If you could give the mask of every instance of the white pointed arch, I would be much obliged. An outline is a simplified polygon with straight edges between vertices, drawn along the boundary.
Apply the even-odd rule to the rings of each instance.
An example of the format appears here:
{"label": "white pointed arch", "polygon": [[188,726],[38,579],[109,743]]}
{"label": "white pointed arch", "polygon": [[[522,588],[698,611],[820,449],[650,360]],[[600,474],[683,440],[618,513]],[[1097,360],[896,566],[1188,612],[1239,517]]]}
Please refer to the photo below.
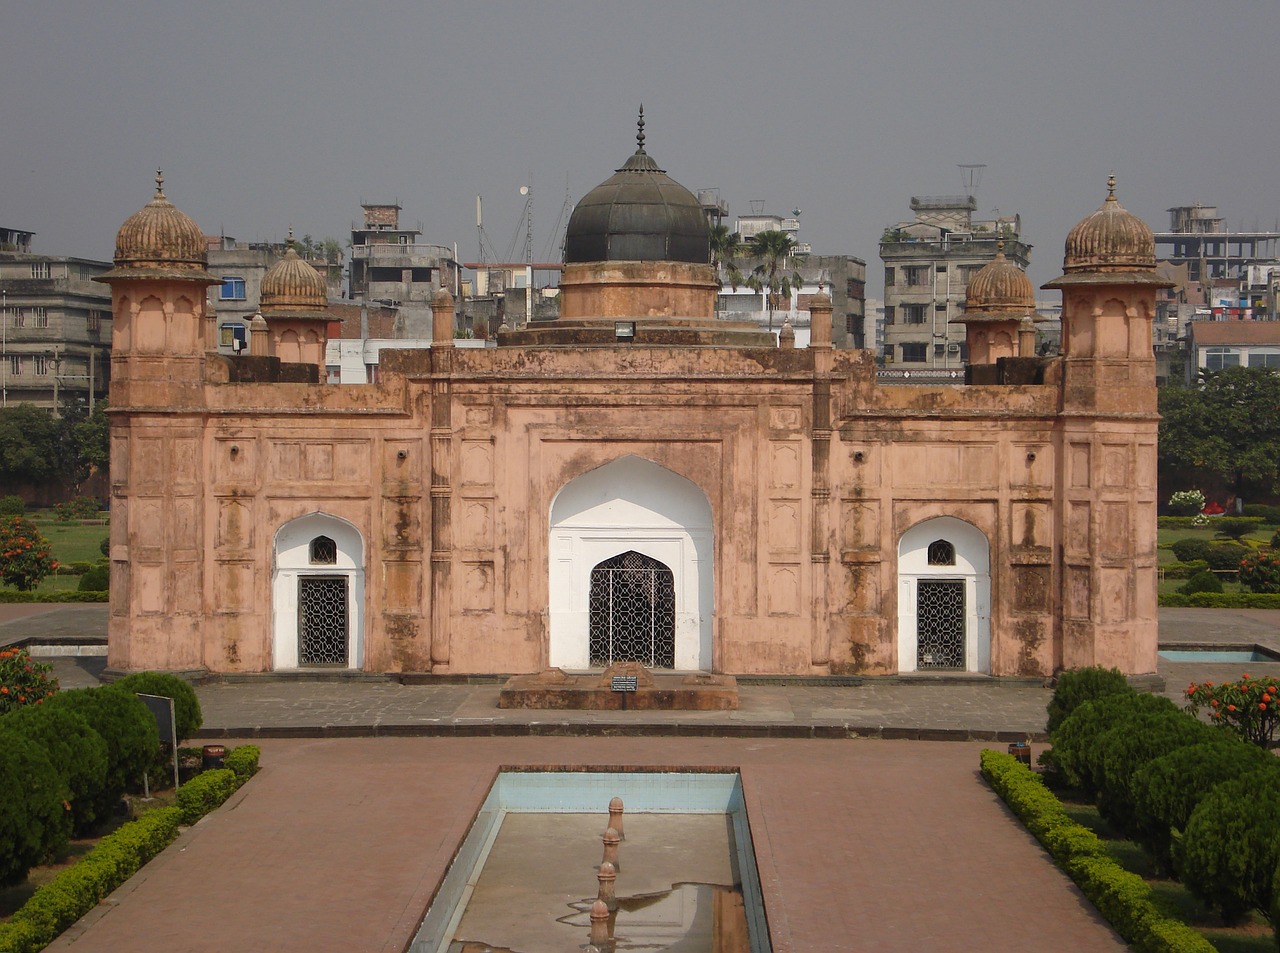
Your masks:
{"label": "white pointed arch", "polygon": [[591,569],[605,560],[631,550],[662,563],[673,572],[675,591],[675,669],[680,670],[711,670],[712,664],[713,622],[713,539],[711,506],[704,492],[694,483],[656,463],[629,454],[579,476],[562,487],[550,505],[549,525],[549,664],[554,667],[579,670],[589,666],[589,606]]}
{"label": "white pointed arch", "polygon": [[[364,661],[364,541],[358,529],[346,520],[318,511],[284,523],[276,532],[273,551],[272,618],[273,669],[294,669],[299,667],[299,582],[305,577],[338,577],[346,580],[347,614],[347,669],[361,669]],[[312,543],[321,536],[334,543],[333,559],[314,560]]]}
{"label": "white pointed arch", "polygon": [[[991,594],[989,542],[984,533],[972,524],[954,517],[944,516],[926,520],[908,529],[901,537],[898,548],[898,669],[902,672],[918,671],[920,583],[956,581],[964,587],[964,646],[963,671],[989,673],[991,648],[990,615]],[[949,553],[949,559],[940,559],[941,553]],[[929,558],[932,546],[934,559]]]}

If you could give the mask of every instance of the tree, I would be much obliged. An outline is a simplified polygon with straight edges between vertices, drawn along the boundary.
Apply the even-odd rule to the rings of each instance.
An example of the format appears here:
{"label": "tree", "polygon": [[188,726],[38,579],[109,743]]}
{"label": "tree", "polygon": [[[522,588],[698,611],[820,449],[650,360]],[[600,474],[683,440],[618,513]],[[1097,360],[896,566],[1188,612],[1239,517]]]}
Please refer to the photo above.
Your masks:
{"label": "tree", "polygon": [[743,277],[735,259],[742,242],[739,233],[730,231],[728,225],[718,224],[711,227],[710,234],[711,263],[715,272],[718,287],[722,289],[726,278],[735,292],[742,283]]}
{"label": "tree", "polygon": [[92,413],[73,427],[73,438],[80,466],[86,469],[94,469],[106,473],[109,465],[109,438],[108,421],[106,415],[107,401],[101,400],[96,403]]}
{"label": "tree", "polygon": [[791,234],[776,230],[766,230],[753,235],[748,244],[748,254],[759,261],[746,281],[748,287],[756,291],[767,291],[768,317],[768,328],[773,329],[773,315],[778,299],[790,296],[793,287],[798,287],[802,280],[796,272],[787,273],[786,268],[796,245],[795,240]]}
{"label": "tree", "polygon": [[0,577],[6,585],[11,585],[22,591],[30,591],[44,578],[56,569],[58,565],[51,555],[51,546],[38,530],[33,522],[23,517],[11,517],[0,520]]}
{"label": "tree", "polygon": [[47,410],[28,404],[0,408],[0,481],[9,484],[37,484],[53,481],[64,476],[72,475],[75,469],[75,455],[66,424]]}
{"label": "tree", "polygon": [[1202,371],[1196,387],[1166,387],[1160,391],[1160,430],[1159,453],[1162,464],[1198,469],[1231,480],[1237,500],[1242,498],[1246,482],[1260,482],[1270,489],[1280,475],[1280,374],[1265,368],[1231,367],[1216,371]]}

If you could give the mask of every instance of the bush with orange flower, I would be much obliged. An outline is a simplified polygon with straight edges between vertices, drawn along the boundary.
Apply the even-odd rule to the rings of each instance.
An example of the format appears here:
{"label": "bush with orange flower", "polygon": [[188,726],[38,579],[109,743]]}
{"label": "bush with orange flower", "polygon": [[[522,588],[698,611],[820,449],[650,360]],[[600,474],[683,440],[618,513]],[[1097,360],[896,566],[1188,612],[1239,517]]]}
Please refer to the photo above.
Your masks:
{"label": "bush with orange flower", "polygon": [[10,585],[22,591],[30,591],[43,579],[58,568],[58,564],[52,557],[50,544],[39,531],[33,522],[23,517],[16,516],[0,519],[0,577],[6,585]]}
{"label": "bush with orange flower", "polygon": [[1212,722],[1228,728],[1250,742],[1264,748],[1271,746],[1280,722],[1280,698],[1277,694],[1278,680],[1264,679],[1253,679],[1245,672],[1238,681],[1191,683],[1184,691],[1189,710],[1198,716],[1202,710],[1208,713]]}
{"label": "bush with orange flower", "polygon": [[0,650],[0,715],[28,705],[38,704],[58,691],[58,680],[51,675],[51,665],[33,661],[25,648],[7,648]]}

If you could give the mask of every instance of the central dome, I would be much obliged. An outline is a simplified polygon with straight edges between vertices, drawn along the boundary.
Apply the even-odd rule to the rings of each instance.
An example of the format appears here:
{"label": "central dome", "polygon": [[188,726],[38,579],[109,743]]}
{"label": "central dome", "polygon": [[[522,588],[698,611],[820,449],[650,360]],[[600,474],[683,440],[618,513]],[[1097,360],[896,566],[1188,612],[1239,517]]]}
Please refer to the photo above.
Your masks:
{"label": "central dome", "polygon": [[705,264],[710,261],[709,227],[700,203],[690,191],[669,177],[644,150],[643,110],[641,110],[637,137],[638,149],[615,174],[588,193],[576,206],[567,224],[564,263],[616,261],[667,261]]}

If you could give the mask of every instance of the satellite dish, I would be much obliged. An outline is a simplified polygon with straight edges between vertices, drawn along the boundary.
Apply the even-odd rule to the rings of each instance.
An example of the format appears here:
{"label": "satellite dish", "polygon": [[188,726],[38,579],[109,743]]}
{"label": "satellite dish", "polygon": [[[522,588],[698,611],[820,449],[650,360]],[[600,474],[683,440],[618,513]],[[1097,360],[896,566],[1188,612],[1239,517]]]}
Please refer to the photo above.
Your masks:
{"label": "satellite dish", "polygon": [[529,192],[529,186],[521,186],[519,192],[522,195],[527,195]]}

